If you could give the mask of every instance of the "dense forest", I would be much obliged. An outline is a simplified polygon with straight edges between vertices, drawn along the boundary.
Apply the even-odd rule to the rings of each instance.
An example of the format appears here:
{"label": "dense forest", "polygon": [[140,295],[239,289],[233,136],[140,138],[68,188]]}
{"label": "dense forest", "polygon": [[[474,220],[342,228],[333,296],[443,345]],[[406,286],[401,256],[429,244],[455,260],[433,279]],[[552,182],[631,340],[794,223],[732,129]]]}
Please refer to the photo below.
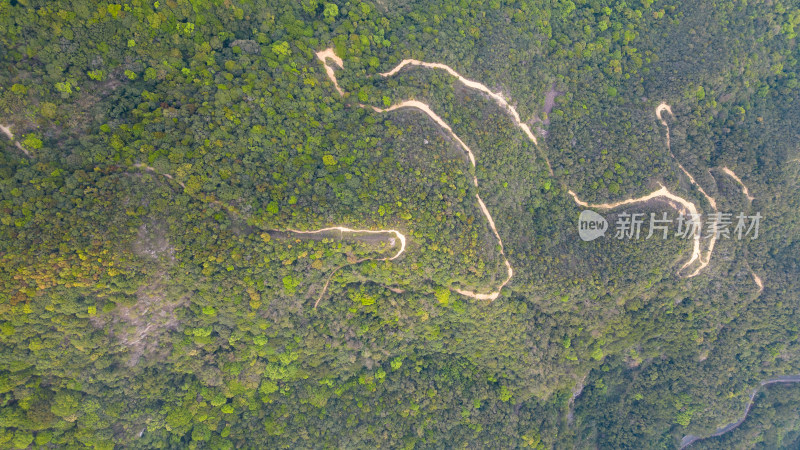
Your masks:
{"label": "dense forest", "polygon": [[[705,437],[740,418],[760,381],[800,373],[800,56],[800,0],[676,0],[173,0],[112,2],[81,0],[0,0],[0,366],[0,448],[675,448],[688,436]],[[606,237],[585,243],[578,236],[579,207],[569,190],[591,205],[644,196],[662,186],[697,206],[704,216],[718,212],[764,216],[758,239],[719,239],[696,277],[678,271],[692,255],[692,243],[681,237],[638,239],[614,239],[614,224],[628,213],[679,215],[663,198],[602,211],[612,228]],[[728,433],[696,441],[686,448],[796,448],[800,439],[800,385],[780,384],[758,390],[746,421]],[[390,77],[381,76],[409,58],[442,64],[502,95],[536,135],[536,144],[523,133],[506,107],[443,70],[409,66]],[[417,108],[380,112],[406,100],[423,101],[452,128],[450,133]],[[393,233],[305,232],[336,226],[364,230],[397,230],[407,239],[401,256]],[[458,291],[489,292],[503,286],[494,302],[469,298]],[[654,111],[664,101],[672,107],[663,124]],[[330,47],[343,67],[316,56]],[[474,167],[454,136],[473,149]],[[479,195],[494,221],[492,226],[475,198]],[[507,258],[514,275],[505,286]]]}

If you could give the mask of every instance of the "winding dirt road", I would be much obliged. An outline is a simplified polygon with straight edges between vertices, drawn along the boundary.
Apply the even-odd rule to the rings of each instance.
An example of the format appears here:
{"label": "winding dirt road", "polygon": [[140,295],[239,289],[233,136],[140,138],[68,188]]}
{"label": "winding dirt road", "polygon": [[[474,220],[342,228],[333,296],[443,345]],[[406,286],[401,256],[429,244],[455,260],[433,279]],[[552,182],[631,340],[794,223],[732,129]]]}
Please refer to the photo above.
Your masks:
{"label": "winding dirt road", "polygon": [[[570,189],[569,193],[578,205],[587,208],[606,210],[610,210],[627,205],[646,202],[653,199],[660,198],[667,199],[669,204],[680,213],[686,211],[696,216],[698,213],[697,207],[691,202],[670,192],[667,188],[660,184],[661,188],[643,197],[626,199],[614,203],[590,204],[580,200],[576,193]],[[678,270],[678,274],[698,260],[702,266],[687,277],[692,277],[697,275],[701,269],[708,265],[713,247],[711,247],[705,261],[702,257],[701,246],[701,237],[698,232],[693,239],[693,249],[691,258]],[[679,203],[684,208],[677,208]]]}
{"label": "winding dirt road", "polygon": [[[398,231],[393,229],[387,230],[376,230],[354,229],[338,226],[309,231],[305,231],[292,229],[282,230],[273,230],[276,231],[285,231],[297,234],[317,234],[332,231],[338,231],[343,234],[344,233],[388,234],[394,234],[400,242],[400,247],[394,256],[382,258],[363,258],[358,260],[353,263],[340,266],[336,268],[329,274],[313,307],[316,309],[323,298],[329,284],[335,274],[341,269],[349,265],[356,264],[369,260],[382,261],[390,261],[396,259],[404,253],[406,245],[406,239],[405,235]],[[398,289],[388,288],[394,292],[399,292]],[[396,239],[393,238],[390,243],[394,245]],[[403,291],[399,290],[402,294]]]}
{"label": "winding dirt road", "polygon": [[[427,68],[444,70],[465,86],[482,92],[494,100],[507,111],[516,124],[534,145],[538,146],[538,141],[528,125],[522,122],[518,112],[508,102],[501,93],[492,92],[486,85],[464,77],[447,65],[439,63],[430,63],[412,59],[405,59],[389,72],[379,73],[383,77],[390,77],[398,73],[407,66],[418,66]],[[570,189],[569,193],[578,205],[586,208],[611,209],[626,205],[645,202],[657,198],[662,198],[672,207],[681,213],[699,214],[695,204],[671,192],[661,184],[660,189],[642,197],[623,200],[614,203],[592,204],[581,201],[576,193]],[[358,104],[359,107],[372,110],[379,113],[387,113],[403,108],[411,108],[423,112],[452,137],[467,155],[472,166],[476,168],[476,158],[469,146],[454,132],[450,126],[425,103],[409,99],[384,109],[369,105]],[[494,301],[499,295],[502,289],[510,281],[514,274],[513,269],[505,254],[503,243],[490,212],[477,192],[476,201],[499,245],[507,271],[506,279],[493,291],[486,293],[457,289],[452,289],[457,293],[474,299]],[[386,261],[396,259],[404,253],[406,245],[406,236],[397,230],[359,230],[338,226],[315,230],[271,230],[275,231],[286,231],[299,234],[311,234],[333,231],[352,233],[393,234],[400,240],[401,246],[394,256],[376,259]],[[663,116],[664,111],[673,116],[671,108],[667,103],[660,103],[656,109],[656,115],[666,130],[666,143],[671,156],[689,180],[702,194],[716,213],[717,202],[699,185],[691,174],[677,160],[671,150],[669,126]],[[694,277],[704,268],[708,266],[716,241],[716,237],[710,238],[705,258],[701,249],[700,236],[698,233],[694,238],[691,258],[678,271],[679,275],[697,261],[699,266],[686,277]],[[345,96],[345,92],[339,86],[334,66],[344,69],[343,60],[336,55],[332,47],[316,53],[317,58],[322,62],[327,76],[340,96]],[[752,200],[746,187],[732,171],[726,167],[722,170],[742,185],[745,195]],[[315,308],[324,294],[332,276],[344,265],[333,271],[326,282],[321,294],[316,303]],[[136,164],[137,167],[157,173],[154,169],[143,164]],[[753,272],[754,281],[763,289],[763,285],[759,277]],[[473,175],[473,184],[479,188],[477,177]],[[544,156],[551,174],[553,173],[549,160]],[[4,132],[14,138],[5,127]],[[171,179],[169,174],[161,174]],[[358,261],[368,260],[373,258],[366,258]]]}
{"label": "winding dirt road", "polygon": [[[405,60],[390,71],[379,75],[389,78],[408,65],[415,65],[437,69],[443,69],[456,78],[467,87],[478,90],[488,95],[509,113],[517,125],[534,144],[538,146],[538,142],[527,124],[522,122],[516,109],[510,105],[500,93],[495,93],[482,84],[463,77],[447,65],[435,63],[427,63],[415,60]],[[358,104],[359,107],[370,109],[379,113],[387,113],[403,108],[414,108],[424,113],[443,129],[456,141],[466,154],[472,166],[476,168],[476,158],[469,146],[456,134],[449,125],[426,104],[416,100],[406,100],[384,109],[373,106]],[[460,289],[452,289],[457,293],[473,299],[494,301],[514,275],[513,269],[505,254],[503,243],[492,217],[480,195],[476,193],[476,201],[499,245],[507,272],[506,277],[495,290],[485,293]],[[375,259],[381,261],[394,260],[404,253],[406,246],[406,236],[398,230],[360,230],[337,226],[315,230],[271,230],[290,232],[298,234],[313,234],[334,231],[345,233],[395,234],[401,245],[396,254],[390,257]],[[337,68],[344,69],[343,60],[337,56],[332,47],[316,53],[317,58],[322,62],[327,76],[341,96],[346,95],[338,83],[333,65],[329,64],[330,60]],[[327,279],[315,304],[315,309],[321,300],[334,274],[344,266],[340,266],[333,270]],[[134,166],[160,175],[155,169],[144,164],[137,164]],[[479,187],[477,176],[473,176],[473,185]],[[550,163],[545,156],[550,173],[553,173]],[[167,178],[174,179],[170,174],[160,174]],[[365,258],[355,262],[362,262],[374,258]],[[182,182],[175,181],[185,188]],[[230,210],[229,206],[220,204]]]}
{"label": "winding dirt road", "polygon": [[[445,64],[424,62],[414,59],[405,59],[388,72],[380,73],[383,78],[395,75],[408,66],[416,66],[444,70],[465,86],[482,92],[494,100],[509,113],[516,124],[533,143],[538,146],[538,141],[528,125],[522,122],[517,110],[510,105],[501,93],[492,92],[486,85],[466,78]],[[660,189],[642,197],[623,200],[614,203],[592,204],[581,201],[576,193],[570,190],[570,194],[578,205],[589,208],[612,209],[626,205],[644,202],[657,198],[662,198],[672,207],[682,214],[689,213],[699,217],[699,211],[696,205],[690,201],[672,193],[661,184]],[[451,136],[463,148],[474,168],[476,164],[474,153],[442,118],[432,111],[427,104],[414,100],[407,100],[385,109],[361,104],[357,106],[381,113],[389,112],[402,108],[415,108],[426,114]],[[718,212],[716,200],[707,193],[675,157],[672,151],[669,126],[664,116],[664,112],[673,115],[670,105],[663,102],[656,107],[655,114],[666,130],[666,142],[669,153],[683,173],[705,198],[715,213]],[[709,265],[718,236],[714,235],[709,239],[708,247],[704,257],[701,247],[701,237],[699,233],[693,237],[693,248],[691,257],[678,271],[678,275],[697,262],[697,268],[685,277],[692,278]],[[492,217],[481,198],[476,194],[477,201],[500,245],[507,269],[508,275],[498,290],[487,294],[480,294],[472,291],[454,290],[459,293],[472,298],[494,300],[499,295],[500,289],[508,283],[513,275],[513,269],[505,256],[502,241],[497,231]],[[342,59],[337,56],[332,48],[315,53],[317,57],[322,63],[327,75],[340,95],[345,96],[344,91],[339,87],[334,68],[328,61],[332,61],[338,68],[345,68]],[[746,195],[750,198],[748,190],[730,169],[724,168],[725,173],[733,176],[742,185]],[[759,277],[753,273],[755,282],[763,289],[763,285]],[[550,173],[554,172],[545,156]],[[473,185],[478,186],[477,178],[473,177]]]}
{"label": "winding dirt road", "polygon": [[716,200],[707,194],[703,188],[698,184],[694,178],[682,165],[675,157],[671,149],[670,134],[670,130],[667,122],[663,117],[663,112],[667,112],[674,117],[670,106],[663,102],[656,107],[656,115],[664,127],[666,127],[666,142],[669,153],[678,166],[680,168],[690,181],[703,195],[715,211],[717,211],[717,207]]}
{"label": "winding dirt road", "polygon": [[[492,93],[486,86],[462,77],[448,66],[441,64],[425,63],[414,60],[405,60],[391,71],[380,75],[384,77],[392,76],[408,64],[419,65],[432,68],[444,69],[468,87],[480,90],[488,94],[506,108],[526,135],[536,144],[537,142],[527,125],[520,122],[518,114],[514,108],[510,106],[500,94]],[[453,131],[451,127],[426,104],[416,100],[406,100],[385,109],[363,104],[358,104],[359,107],[370,109],[379,113],[387,113],[403,108],[412,108],[423,112],[449,134],[461,147],[467,155],[472,166],[476,168],[476,160],[474,154],[467,144]],[[456,292],[467,297],[483,300],[493,301],[499,296],[502,289],[510,281],[514,274],[513,269],[505,254],[502,240],[496,228],[495,223],[488,209],[478,193],[476,193],[476,199],[481,210],[498,242],[507,272],[506,278],[496,290],[487,293],[458,289],[452,289]],[[316,53],[319,60],[323,63],[327,75],[331,80],[340,95],[344,96],[344,92],[339,88],[334,69],[327,61],[332,60],[339,68],[343,68],[343,62],[330,48]],[[478,187],[477,177],[473,175],[473,184]]]}
{"label": "winding dirt road", "polygon": [[[664,186],[659,184],[661,188],[648,195],[638,198],[632,198],[613,203],[597,204],[590,204],[581,201],[573,191],[569,191],[578,205],[589,208],[604,209],[612,209],[625,205],[644,202],[656,198],[662,198],[667,199],[667,203],[682,214],[688,213],[698,215],[698,208],[691,202],[668,191]],[[666,129],[666,143],[670,155],[689,180],[705,198],[715,213],[718,213],[717,202],[697,182],[693,176],[687,171],[677,159],[671,149],[670,131],[669,126],[663,115],[664,111],[675,117],[668,103],[663,102],[657,106],[655,113],[660,122]],[[709,264],[718,237],[715,233],[709,240],[707,250],[704,258],[701,249],[700,236],[698,233],[694,238],[692,257],[678,270],[678,276],[687,268],[696,262],[700,263],[695,270],[686,277],[690,278],[696,276]],[[754,200],[745,184],[732,170],[724,166],[721,170],[741,185],[743,193],[750,201]],[[756,284],[759,288],[759,294],[764,290],[763,280],[751,269],[750,271]],[[677,204],[681,204],[684,208],[678,208]]]}
{"label": "winding dirt road", "polygon": [[269,230],[272,231],[284,231],[296,234],[317,234],[332,231],[338,231],[341,233],[353,233],[376,234],[394,234],[400,242],[400,247],[394,256],[376,259],[374,260],[383,261],[387,261],[396,259],[405,251],[406,243],[406,239],[405,235],[398,231],[393,229],[385,230],[376,230],[354,229],[338,226],[311,231],[307,231],[291,229],[281,230]]}
{"label": "winding dirt road", "polygon": [[[623,200],[613,203],[591,204],[581,201],[575,192],[569,191],[576,203],[582,207],[608,210],[631,204],[640,203],[657,198],[665,198],[668,204],[684,215],[688,210],[689,214],[699,217],[699,211],[695,204],[670,192],[667,188],[660,184],[660,189],[642,197]],[[708,266],[718,237],[714,234],[709,240],[708,248],[704,259],[701,249],[701,237],[698,233],[694,235],[692,256],[678,271],[678,276],[684,276],[680,274],[695,262],[699,262],[698,267],[686,277],[690,278],[699,274],[701,270]],[[662,115],[665,111],[673,115],[671,108],[668,104],[662,102],[655,110],[656,115],[666,130],[666,144],[671,156],[690,181],[704,196],[715,212],[717,212],[717,205],[715,199],[708,195],[692,176],[677,160],[671,150],[670,131],[668,124]],[[683,208],[677,207],[679,203]]]}
{"label": "winding dirt road", "polygon": [[[464,77],[447,65],[439,63],[433,63],[425,62],[414,59],[405,59],[394,68],[388,72],[379,74],[384,77],[389,77],[396,74],[407,66],[417,66],[434,69],[440,69],[445,71],[449,74],[454,77],[465,86],[483,92],[493,99],[503,108],[509,113],[516,124],[534,144],[538,146],[538,141],[528,125],[521,120],[520,116],[514,107],[510,105],[501,92],[495,93],[490,90],[486,85]],[[543,154],[551,176],[553,171],[547,156]],[[330,56],[326,52],[325,56]],[[324,52],[330,51],[330,48]]]}
{"label": "winding dirt road", "polygon": [[703,437],[692,435],[687,435],[682,438],[680,445],[680,449],[682,450],[697,441],[713,437],[718,437],[736,428],[745,421],[753,405],[757,393],[765,386],[781,383],[796,383],[800,382],[800,375],[787,375],[763,381],[752,392],[750,396],[743,415],[740,419],[723,427],[719,428],[711,435]]}
{"label": "winding dirt road", "polygon": [[741,186],[743,195],[745,195],[748,199],[748,200],[752,202],[754,198],[749,192],[748,188],[743,182],[732,170],[727,167],[723,167],[722,170],[724,173],[732,178]]}
{"label": "winding dirt road", "polygon": [[322,61],[328,77],[332,82],[337,92],[342,96],[344,96],[344,91],[339,87],[333,67],[327,64],[328,59],[332,60],[340,69],[344,69],[343,60],[336,55],[333,48],[329,48],[327,49],[316,53],[317,58]]}

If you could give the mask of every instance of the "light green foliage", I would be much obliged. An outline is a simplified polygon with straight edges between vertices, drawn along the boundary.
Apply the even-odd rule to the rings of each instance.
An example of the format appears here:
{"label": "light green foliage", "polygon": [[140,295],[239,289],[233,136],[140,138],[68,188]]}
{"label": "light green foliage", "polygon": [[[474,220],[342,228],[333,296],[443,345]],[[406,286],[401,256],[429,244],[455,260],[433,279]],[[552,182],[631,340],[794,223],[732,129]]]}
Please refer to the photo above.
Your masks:
{"label": "light green foliage", "polygon": [[339,11],[338,6],[334,3],[325,3],[324,5],[323,16],[327,22],[332,23],[338,15]]}
{"label": "light green foliage", "polygon": [[151,67],[148,67],[145,71],[144,79],[145,81],[149,81],[155,79],[157,75],[157,73],[155,69]]}
{"label": "light green foliage", "polygon": [[690,424],[692,416],[692,412],[690,411],[680,411],[677,415],[675,420],[675,424],[676,423],[684,427],[688,426]]}
{"label": "light green foliage", "polygon": [[352,292],[351,296],[352,300],[359,303],[363,306],[367,306],[372,305],[377,301],[377,297],[366,293],[362,290]]}
{"label": "light green foliage", "polygon": [[25,136],[22,142],[26,147],[34,149],[40,149],[43,144],[41,140],[37,135],[32,133]]}
{"label": "light green foliage", "polygon": [[319,4],[318,0],[302,0],[302,6],[304,10],[307,14],[314,14],[316,11]]}
{"label": "light green foliage", "polygon": [[32,443],[34,439],[33,434],[29,432],[21,430],[14,431],[14,437],[12,443],[13,447],[17,449],[24,449],[28,447]]}
{"label": "light green foliage", "polygon": [[451,291],[445,287],[441,286],[435,289],[435,296],[438,302],[443,305],[448,305],[451,293]]}
{"label": "light green foliage", "polygon": [[279,42],[272,45],[271,48],[273,53],[278,56],[287,56],[291,55],[291,51],[289,47],[289,43],[285,41]]}
{"label": "light green foliage", "polygon": [[80,395],[74,392],[66,391],[60,391],[54,397],[50,407],[50,411],[57,416],[62,417],[67,417],[76,413],[79,405]]}
{"label": "light green foliage", "polygon": [[697,89],[696,93],[695,95],[697,100],[700,101],[704,99],[705,97],[705,90],[703,86],[699,86]]}
{"label": "light green foliage", "polygon": [[259,393],[260,392],[265,395],[268,395],[277,391],[278,390],[278,386],[272,381],[268,380],[264,379],[266,380],[263,380],[259,389]]}
{"label": "light green foliage", "polygon": [[92,70],[87,72],[87,76],[88,75],[90,79],[97,81],[101,81],[105,79],[105,72],[102,70],[98,69],[96,70]]}
{"label": "light green foliage", "polygon": [[108,13],[115,19],[119,17],[120,13],[122,10],[122,5],[118,4],[108,4],[107,9]]}
{"label": "light green foliage", "polygon": [[508,402],[512,397],[512,395],[508,388],[504,385],[502,386],[501,387],[500,392],[499,399],[504,402]]}
{"label": "light green foliage", "polygon": [[282,278],[282,281],[284,289],[287,294],[295,294],[297,286],[301,283],[301,279],[299,277],[291,275],[287,275]]}
{"label": "light green foliage", "polygon": [[68,81],[64,81],[66,82],[59,82],[55,83],[55,88],[60,92],[65,95],[73,93],[72,92],[72,86],[70,82]]}

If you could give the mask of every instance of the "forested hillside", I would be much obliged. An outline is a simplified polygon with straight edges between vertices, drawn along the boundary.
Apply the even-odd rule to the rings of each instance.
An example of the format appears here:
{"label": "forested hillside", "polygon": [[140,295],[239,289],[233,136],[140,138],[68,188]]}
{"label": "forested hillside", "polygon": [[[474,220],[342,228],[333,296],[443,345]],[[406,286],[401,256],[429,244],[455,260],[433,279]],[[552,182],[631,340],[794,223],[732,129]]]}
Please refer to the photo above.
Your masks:
{"label": "forested hillside", "polygon": [[[82,0],[0,0],[0,359],[0,448],[679,448],[685,435],[703,437],[739,419],[760,381],[800,373],[800,64],[800,1],[692,0],[282,0],[131,0],[122,3]],[[675,222],[681,208],[663,197],[600,211],[612,227],[604,237],[587,243],[578,237],[579,199],[593,205],[646,196],[662,187],[708,215],[717,212],[763,216],[758,238],[704,240],[697,276],[680,269],[693,257],[692,241],[680,237],[628,239],[614,239],[614,223],[627,213],[666,214]],[[730,433],[696,442],[688,448],[795,448],[799,434],[800,385],[786,384],[761,390],[747,420]],[[438,63],[500,95],[511,107],[440,68],[410,65],[386,75],[405,59]],[[418,107],[395,108],[407,99],[422,102],[449,126],[444,128]],[[375,231],[306,233],[330,227]],[[497,292],[493,302],[461,294]],[[672,113],[655,114],[663,102]]]}

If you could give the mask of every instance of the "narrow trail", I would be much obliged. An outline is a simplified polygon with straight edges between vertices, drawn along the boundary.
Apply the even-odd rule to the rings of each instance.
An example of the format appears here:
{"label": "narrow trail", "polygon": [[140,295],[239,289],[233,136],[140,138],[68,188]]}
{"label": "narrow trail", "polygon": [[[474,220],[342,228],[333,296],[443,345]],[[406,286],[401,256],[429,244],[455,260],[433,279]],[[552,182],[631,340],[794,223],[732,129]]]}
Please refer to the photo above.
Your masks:
{"label": "narrow trail", "polygon": [[[425,62],[414,59],[405,59],[390,71],[379,74],[384,77],[389,77],[394,75],[401,71],[405,66],[417,66],[434,69],[441,69],[457,79],[465,86],[483,92],[493,99],[510,114],[516,124],[533,143],[538,147],[538,141],[528,125],[521,120],[520,116],[514,107],[510,105],[501,92],[496,93],[491,91],[486,85],[464,77],[447,65],[439,63],[433,63]],[[554,174],[551,165],[547,156],[543,155],[551,176]],[[326,52],[325,56],[329,56]]]}
{"label": "narrow trail", "polygon": [[755,398],[759,391],[765,386],[781,383],[796,383],[800,382],[800,375],[788,375],[762,381],[751,393],[749,399],[742,417],[736,421],[718,429],[711,435],[703,437],[692,435],[687,435],[683,437],[680,443],[680,449],[682,450],[694,443],[701,440],[720,436],[728,432],[733,430],[742,424],[746,419],[754,403]]}
{"label": "narrow trail", "polygon": [[722,170],[724,173],[732,178],[740,185],[742,189],[742,193],[748,198],[748,200],[752,202],[755,198],[750,194],[748,188],[743,182],[732,170],[727,167],[723,167]]}
{"label": "narrow trail", "polygon": [[[699,211],[695,204],[683,198],[672,193],[665,187],[659,183],[660,189],[642,197],[623,200],[614,203],[594,204],[589,204],[580,200],[575,192],[569,191],[578,205],[588,208],[605,209],[612,209],[626,205],[644,202],[657,198],[665,198],[668,204],[682,214],[688,213],[699,217]],[[677,272],[680,277],[683,271],[694,263],[699,262],[698,267],[685,278],[690,278],[699,274],[701,270],[708,266],[717,240],[716,234],[710,238],[707,251],[704,258],[701,249],[701,237],[698,232],[694,237],[692,256]],[[663,102],[655,110],[656,115],[661,123],[666,129],[666,143],[670,155],[690,181],[706,199],[714,211],[718,212],[716,200],[707,194],[694,178],[678,161],[671,149],[670,131],[669,126],[663,116],[665,111],[674,116],[669,105]],[[679,203],[684,208],[677,208]]]}
{"label": "narrow trail", "polygon": [[8,138],[10,140],[14,143],[16,147],[24,153],[28,158],[32,157],[31,153],[21,145],[21,143],[15,140],[14,136],[10,129],[10,127],[0,124],[0,129]]}
{"label": "narrow trail", "polygon": [[747,261],[747,253],[745,253],[745,262],[746,266],[752,277],[754,282],[758,287],[759,288],[758,292],[759,296],[763,291],[764,287],[763,281],[760,276],[758,276]]}
{"label": "narrow trail", "polygon": [[272,231],[284,231],[296,234],[317,234],[332,231],[338,231],[341,233],[353,233],[376,234],[394,234],[400,242],[400,247],[394,256],[382,258],[377,258],[374,260],[383,261],[388,261],[396,259],[405,251],[406,243],[406,239],[405,235],[398,231],[393,229],[385,230],[379,230],[353,229],[345,227],[338,226],[309,231],[297,230],[293,229],[279,230],[269,230]]}
{"label": "narrow trail", "polygon": [[[722,172],[734,179],[742,188],[742,194],[747,198],[749,203],[753,203],[751,202],[756,198],[751,195],[747,187],[739,177],[730,169],[726,166],[721,168]],[[752,276],[755,283],[759,289],[758,293],[760,294],[764,289],[764,285],[762,280],[750,267],[748,262],[747,266]],[[709,168],[709,174],[711,171]]]}
{"label": "narrow trail", "polygon": [[[476,168],[476,160],[474,154],[467,144],[453,131],[451,127],[426,104],[416,100],[406,100],[385,109],[368,105],[358,104],[359,107],[372,110],[379,113],[387,113],[403,108],[411,108],[419,110],[427,115],[451,136],[461,147],[467,155],[472,166]],[[513,269],[505,254],[502,240],[496,228],[495,223],[488,209],[478,193],[476,193],[476,199],[481,210],[498,242],[507,272],[507,276],[497,289],[488,293],[480,293],[473,291],[458,289],[452,289],[457,293],[475,299],[492,301],[499,297],[502,288],[506,286],[513,276]],[[427,67],[441,68],[446,70],[467,86],[483,91],[502,103],[515,119],[518,124],[534,143],[537,143],[535,138],[527,126],[519,121],[519,116],[513,108],[498,94],[493,93],[483,85],[464,78],[445,65],[435,64]],[[316,53],[316,55],[325,67],[326,73],[333,83],[340,95],[344,96],[344,92],[339,88],[333,67],[327,61],[332,60],[339,68],[343,68],[343,62],[330,48]],[[390,72],[379,74],[384,77],[391,76],[408,64],[412,64],[411,60],[406,60]],[[473,184],[478,187],[477,177],[473,175]],[[429,64],[431,63],[420,63],[419,65]]]}
{"label": "narrow trail", "polygon": [[674,155],[671,149],[670,134],[669,125],[663,117],[664,110],[674,117],[670,106],[663,102],[656,107],[656,115],[664,127],[666,127],[666,142],[668,150],[672,158],[694,186],[700,191],[714,210],[717,211],[717,205],[715,199],[708,195],[704,189],[698,184],[694,178],[681,164]]}
{"label": "narrow trail", "polygon": [[[329,274],[313,307],[316,309],[321,301],[333,276],[341,269],[350,265],[354,265],[368,260],[381,261],[390,261],[396,259],[404,253],[406,245],[406,239],[405,235],[398,231],[393,229],[387,230],[376,230],[354,229],[338,226],[309,231],[305,231],[292,229],[280,230],[298,234],[316,234],[331,231],[338,231],[341,233],[355,233],[378,234],[386,234],[384,233],[394,234],[400,242],[400,247],[394,256],[379,258],[362,258],[354,262],[337,267]],[[388,288],[394,292],[404,292],[398,289]],[[390,244],[394,246],[395,240],[393,237]]]}
{"label": "narrow trail", "polygon": [[[268,232],[286,232],[296,234],[318,234],[333,231],[339,231],[341,237],[345,233],[380,234],[393,234],[396,238],[391,238],[390,245],[394,246],[398,240],[400,245],[396,253],[392,256],[381,258],[363,258],[351,263],[340,266],[334,269],[328,276],[320,293],[315,302],[314,307],[316,309],[322,299],[333,276],[342,268],[369,260],[382,261],[388,261],[393,260],[399,257],[405,252],[406,246],[406,235],[395,229],[381,230],[355,229],[339,226],[335,226],[314,230],[280,229],[273,229],[265,228],[264,230]],[[137,163],[132,165],[133,168],[142,169],[153,174],[162,176],[176,183],[185,189],[185,184],[178,180],[168,173],[161,173],[154,168],[142,163]],[[202,200],[215,205],[224,209],[232,214],[242,217],[244,216],[234,207],[218,200],[202,197]],[[395,292],[403,292],[402,290],[389,287],[389,289]]]}
{"label": "narrow trail", "polygon": [[[663,117],[664,110],[674,117],[670,106],[663,102],[656,107],[656,115],[662,124],[666,129],[666,142],[668,150],[672,158],[694,186],[701,192],[715,212],[718,212],[717,205],[715,199],[709,196],[677,159],[671,149],[670,129],[667,122]],[[715,233],[709,240],[708,248],[705,260],[699,252],[697,258],[700,264],[687,278],[693,277],[699,274],[701,270],[709,265],[718,236]],[[695,248],[699,251],[700,235],[695,236]],[[679,273],[688,266],[688,264],[679,269]],[[697,210],[693,211],[689,210],[693,214],[697,214]],[[693,260],[695,253],[693,250]]]}
{"label": "narrow trail", "polygon": [[186,188],[184,184],[180,181],[173,178],[171,174],[165,173],[160,173],[154,168],[145,164],[137,163],[132,166],[134,167],[143,169],[154,174],[163,176],[168,179],[173,180],[183,188]]}
{"label": "narrow trail", "polygon": [[751,269],[751,274],[755,282],[759,288],[759,293],[763,292],[764,287],[763,282],[759,276]]}
{"label": "narrow trail", "polygon": [[340,69],[344,69],[343,60],[336,55],[333,48],[329,48],[327,49],[316,53],[317,58],[322,61],[328,77],[332,82],[337,92],[342,96],[344,96],[344,91],[339,86],[333,67],[327,64],[327,60],[331,58]]}

